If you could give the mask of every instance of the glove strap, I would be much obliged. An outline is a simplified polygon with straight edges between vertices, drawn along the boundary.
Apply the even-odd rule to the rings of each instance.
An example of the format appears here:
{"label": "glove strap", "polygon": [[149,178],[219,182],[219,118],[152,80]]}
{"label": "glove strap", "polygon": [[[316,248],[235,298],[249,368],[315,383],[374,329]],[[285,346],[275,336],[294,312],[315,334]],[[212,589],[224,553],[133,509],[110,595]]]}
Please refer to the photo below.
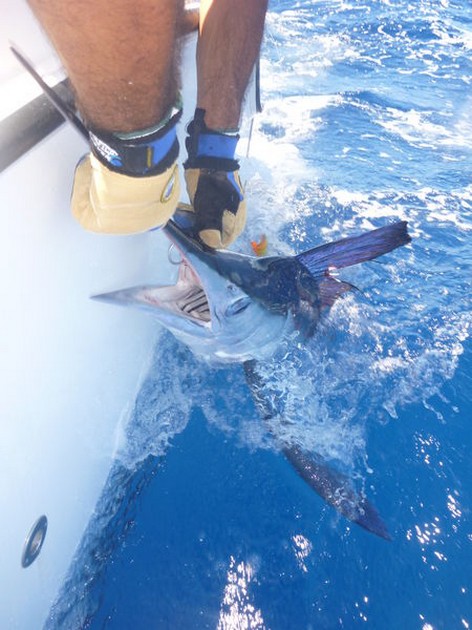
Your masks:
{"label": "glove strap", "polygon": [[193,121],[189,124],[187,129],[188,135],[185,142],[188,153],[188,159],[184,164],[185,169],[194,168],[214,170],[220,170],[229,172],[239,169],[239,163],[234,157],[238,141],[240,137],[236,130],[228,130],[222,131],[209,129],[204,122],[205,110],[197,107]]}
{"label": "glove strap", "polygon": [[182,115],[182,110],[180,109],[153,128],[131,134],[118,134],[95,129],[89,131],[92,152],[107,168],[118,173],[136,177],[144,177],[161,174],[166,170],[176,161],[179,151],[176,126]]}

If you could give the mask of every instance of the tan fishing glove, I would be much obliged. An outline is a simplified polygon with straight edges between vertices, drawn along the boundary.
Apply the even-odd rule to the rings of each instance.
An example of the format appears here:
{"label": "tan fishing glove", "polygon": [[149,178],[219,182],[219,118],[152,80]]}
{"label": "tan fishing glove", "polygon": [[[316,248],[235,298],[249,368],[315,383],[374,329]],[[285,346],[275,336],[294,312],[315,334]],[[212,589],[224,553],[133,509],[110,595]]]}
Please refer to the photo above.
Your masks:
{"label": "tan fishing glove", "polygon": [[90,132],[91,147],[92,151],[81,160],[76,168],[71,201],[72,213],[82,226],[89,231],[111,234],[129,234],[146,231],[155,227],[162,226],[171,218],[178,204],[180,191],[177,161],[179,147],[176,135],[176,124],[180,116],[180,112],[155,130],[131,135],[119,135],[95,131]]}
{"label": "tan fishing glove", "polygon": [[146,231],[157,226],[162,226],[171,218],[177,206],[180,192],[178,169],[175,163],[159,175],[143,177],[132,177],[109,170],[92,153],[82,159],[76,169],[71,202],[72,213],[81,225],[88,231],[111,234],[128,234]]}

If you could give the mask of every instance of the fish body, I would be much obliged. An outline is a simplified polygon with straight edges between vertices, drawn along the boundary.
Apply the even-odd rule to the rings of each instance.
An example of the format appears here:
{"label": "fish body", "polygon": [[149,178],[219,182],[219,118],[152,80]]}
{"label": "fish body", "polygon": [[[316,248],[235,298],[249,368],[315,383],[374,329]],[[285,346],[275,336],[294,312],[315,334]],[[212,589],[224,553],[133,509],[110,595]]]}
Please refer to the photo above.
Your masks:
{"label": "fish body", "polygon": [[271,355],[283,335],[295,329],[305,338],[312,336],[325,308],[331,306],[338,297],[354,287],[331,276],[333,270],[373,259],[410,241],[405,222],[399,222],[364,234],[325,245],[294,256],[255,257],[223,250],[210,250],[191,236],[189,212],[181,210],[177,215],[177,222],[171,221],[162,229],[180,252],[182,259],[177,282],[173,285],[139,286],[93,297],[99,300],[139,307],[149,311],[180,340],[188,345],[197,356],[213,361],[242,362],[253,359],[264,359]]}

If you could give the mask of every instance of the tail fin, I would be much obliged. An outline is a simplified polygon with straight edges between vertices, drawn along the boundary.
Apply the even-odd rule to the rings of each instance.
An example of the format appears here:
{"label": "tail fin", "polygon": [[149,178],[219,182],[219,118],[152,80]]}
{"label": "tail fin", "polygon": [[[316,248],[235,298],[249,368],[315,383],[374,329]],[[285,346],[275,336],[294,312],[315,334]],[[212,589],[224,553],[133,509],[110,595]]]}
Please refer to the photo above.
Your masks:
{"label": "tail fin", "polygon": [[[281,445],[281,451],[297,473],[312,489],[337,511],[348,519],[370,532],[387,540],[391,540],[388,529],[375,508],[362,493],[358,492],[346,476],[329,465],[320,455],[313,453],[307,453],[297,446],[291,446]],[[256,362],[252,360],[243,364],[246,380],[256,405],[269,431],[277,442],[278,438],[270,422],[271,418],[276,414],[276,410],[273,399],[265,396],[263,392],[264,383],[256,367]]]}
{"label": "tail fin", "polygon": [[296,446],[282,448],[282,452],[301,478],[330,505],[349,520],[359,525],[366,530],[386,540],[392,540],[385,524],[375,508],[364,495],[356,491],[348,478],[328,465],[320,456],[309,455]]}
{"label": "tail fin", "polygon": [[373,230],[358,236],[346,238],[338,241],[326,244],[303,253],[295,257],[302,264],[315,276],[323,275],[330,268],[341,268],[346,267],[374,259],[397,248],[410,242],[411,238],[408,234],[406,221],[402,221]]}

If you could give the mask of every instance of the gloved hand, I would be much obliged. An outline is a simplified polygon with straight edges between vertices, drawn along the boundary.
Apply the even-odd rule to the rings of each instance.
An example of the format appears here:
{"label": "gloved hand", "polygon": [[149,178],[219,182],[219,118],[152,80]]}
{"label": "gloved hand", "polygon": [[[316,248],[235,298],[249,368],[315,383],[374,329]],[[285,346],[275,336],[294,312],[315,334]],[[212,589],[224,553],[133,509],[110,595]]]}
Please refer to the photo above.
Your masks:
{"label": "gloved hand", "polygon": [[239,177],[239,163],[233,157],[239,137],[236,133],[223,133],[208,129],[204,121],[204,110],[197,109],[193,120],[188,127],[189,136],[186,141],[189,158],[184,164],[186,185],[195,216],[195,229],[200,239],[211,248],[225,248],[235,240],[243,230],[246,222],[246,206],[243,189]]}
{"label": "gloved hand", "polygon": [[76,168],[71,201],[72,213],[85,229],[95,232],[114,234],[128,234],[146,231],[152,228],[163,225],[171,218],[178,204],[180,189],[177,163],[178,145],[175,126],[180,116],[179,112],[159,128],[127,136],[94,131],[90,132],[92,152],[84,157]]}
{"label": "gloved hand", "polygon": [[246,222],[246,206],[240,181],[238,171],[231,171],[191,168],[186,168],[185,175],[188,194],[195,214],[195,228],[198,235],[205,244],[213,248],[225,248],[235,240],[243,230]]}
{"label": "gloved hand", "polygon": [[112,234],[129,234],[143,232],[155,227],[164,225],[172,216],[177,206],[180,192],[178,170],[176,162],[159,175],[144,177],[132,177],[112,171],[100,162],[92,153],[83,158],[76,168],[71,203],[72,212],[74,216],[85,229],[94,232]]}

